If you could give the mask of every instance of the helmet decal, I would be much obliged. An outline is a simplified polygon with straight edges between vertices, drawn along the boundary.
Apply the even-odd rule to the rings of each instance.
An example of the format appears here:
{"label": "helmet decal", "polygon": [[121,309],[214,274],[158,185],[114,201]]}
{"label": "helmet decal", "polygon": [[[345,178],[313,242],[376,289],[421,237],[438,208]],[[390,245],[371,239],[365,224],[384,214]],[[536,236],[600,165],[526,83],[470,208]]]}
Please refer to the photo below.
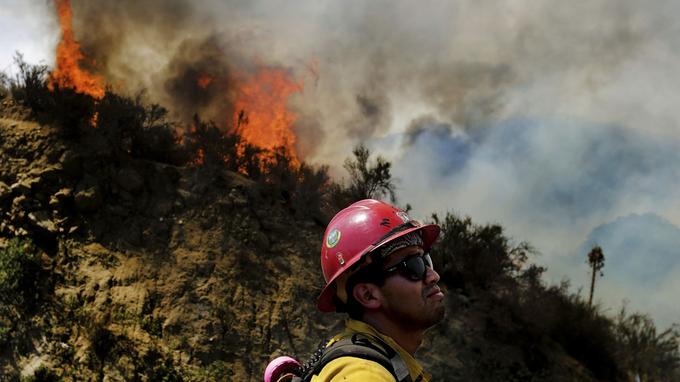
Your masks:
{"label": "helmet decal", "polygon": [[403,223],[407,223],[407,222],[411,221],[411,220],[407,213],[403,211],[397,211],[396,214],[398,217],[402,219]]}
{"label": "helmet decal", "polygon": [[333,229],[328,235],[326,241],[326,245],[328,248],[332,248],[336,246],[339,242],[341,237],[341,232],[337,229]]}
{"label": "helmet decal", "polygon": [[345,261],[343,257],[343,253],[342,252],[338,252],[336,255],[337,258],[340,265],[344,265]]}

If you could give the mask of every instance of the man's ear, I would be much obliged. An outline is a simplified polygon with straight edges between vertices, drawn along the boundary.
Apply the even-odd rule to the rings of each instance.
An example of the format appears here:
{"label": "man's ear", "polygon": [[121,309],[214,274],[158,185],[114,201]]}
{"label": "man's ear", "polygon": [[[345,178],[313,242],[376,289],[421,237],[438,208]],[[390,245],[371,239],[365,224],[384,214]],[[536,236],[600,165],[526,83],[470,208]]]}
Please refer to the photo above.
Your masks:
{"label": "man's ear", "polygon": [[375,284],[369,283],[359,283],[354,286],[352,293],[354,298],[357,302],[363,306],[368,309],[375,309],[379,308],[382,304],[382,295],[380,290]]}

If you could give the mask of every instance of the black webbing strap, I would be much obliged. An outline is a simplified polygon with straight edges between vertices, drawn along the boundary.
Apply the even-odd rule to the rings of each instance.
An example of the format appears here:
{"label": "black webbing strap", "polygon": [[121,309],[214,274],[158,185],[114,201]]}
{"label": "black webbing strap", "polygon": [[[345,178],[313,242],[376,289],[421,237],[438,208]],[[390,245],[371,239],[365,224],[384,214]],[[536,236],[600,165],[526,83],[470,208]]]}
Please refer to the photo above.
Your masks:
{"label": "black webbing strap", "polygon": [[357,333],[350,337],[344,338],[335,342],[325,349],[319,361],[310,373],[305,376],[304,380],[308,380],[313,375],[318,375],[325,365],[334,360],[341,357],[354,357],[369,360],[378,363],[391,373],[395,378],[397,382],[412,382],[409,371],[407,366],[398,353],[383,341],[378,338]]}

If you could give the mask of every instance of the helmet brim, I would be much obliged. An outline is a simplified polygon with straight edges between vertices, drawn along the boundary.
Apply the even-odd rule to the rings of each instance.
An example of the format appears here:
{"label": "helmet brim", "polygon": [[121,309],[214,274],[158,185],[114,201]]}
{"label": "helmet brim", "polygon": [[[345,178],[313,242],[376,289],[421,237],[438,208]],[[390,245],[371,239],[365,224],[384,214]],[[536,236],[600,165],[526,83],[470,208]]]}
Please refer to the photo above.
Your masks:
{"label": "helmet brim", "polygon": [[[355,257],[348,263],[344,269],[349,269],[358,262],[363,261],[368,254],[380,248],[387,243],[399,238],[412,232],[418,231],[422,231],[423,247],[424,251],[428,251],[436,240],[440,232],[440,226],[432,224],[427,224],[414,227],[398,232],[386,238],[376,245],[371,245],[362,251],[360,255]],[[333,300],[336,293],[336,285],[335,281],[346,272],[339,272],[329,280],[317,299],[317,308],[322,312],[336,312],[336,307]]]}

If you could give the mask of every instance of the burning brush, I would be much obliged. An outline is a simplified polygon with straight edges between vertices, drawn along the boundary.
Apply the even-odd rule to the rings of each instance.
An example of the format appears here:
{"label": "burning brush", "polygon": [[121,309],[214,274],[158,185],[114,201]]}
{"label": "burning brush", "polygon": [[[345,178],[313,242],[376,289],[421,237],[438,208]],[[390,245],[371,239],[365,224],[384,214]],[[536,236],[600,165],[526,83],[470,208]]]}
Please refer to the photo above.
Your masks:
{"label": "burning brush", "polygon": [[[242,155],[257,155],[262,163],[276,161],[276,152],[284,151],[289,157],[290,166],[299,166],[300,161],[295,147],[296,137],[292,127],[298,116],[286,108],[289,98],[303,89],[302,83],[295,81],[288,70],[278,67],[260,67],[254,70],[236,70],[228,66],[224,59],[224,53],[209,40],[201,46],[200,54],[190,54],[170,63],[171,70],[178,72],[166,80],[166,90],[171,99],[178,94],[192,101],[180,103],[193,110],[181,110],[184,114],[193,115],[200,111],[208,112],[210,117],[214,118],[226,134],[236,135],[241,139],[236,150]],[[70,0],[55,0],[62,36],[57,48],[55,69],[49,74],[48,87],[52,92],[56,89],[71,89],[77,93],[88,95],[96,101],[95,105],[104,98],[106,91],[104,77],[87,70],[82,65],[87,62],[73,31],[73,13]],[[191,164],[200,165],[204,162],[205,151],[200,148]],[[90,120],[92,126],[96,126],[99,116],[96,105]],[[257,150],[246,150],[245,146],[257,148]],[[192,121],[184,121],[191,127]]]}

